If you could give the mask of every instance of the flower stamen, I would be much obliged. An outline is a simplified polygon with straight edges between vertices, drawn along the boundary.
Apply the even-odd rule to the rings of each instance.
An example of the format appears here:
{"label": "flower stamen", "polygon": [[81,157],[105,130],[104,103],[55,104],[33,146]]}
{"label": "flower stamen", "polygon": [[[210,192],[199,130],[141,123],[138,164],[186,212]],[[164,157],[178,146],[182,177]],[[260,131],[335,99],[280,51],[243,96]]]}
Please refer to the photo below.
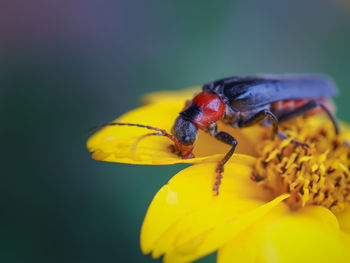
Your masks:
{"label": "flower stamen", "polygon": [[[278,138],[270,138],[268,132],[264,135],[263,141],[258,150],[260,157],[255,165],[253,174],[251,178],[268,190],[275,196],[285,193],[290,193],[291,197],[286,200],[292,209],[295,209],[309,205],[321,205],[330,209],[335,212],[342,211],[346,203],[350,203],[350,148],[343,135],[336,135],[329,122],[320,121],[314,117],[301,117],[281,125],[279,129],[290,137],[282,141]],[[311,147],[301,147],[293,143],[293,141],[299,141],[307,144]]]}

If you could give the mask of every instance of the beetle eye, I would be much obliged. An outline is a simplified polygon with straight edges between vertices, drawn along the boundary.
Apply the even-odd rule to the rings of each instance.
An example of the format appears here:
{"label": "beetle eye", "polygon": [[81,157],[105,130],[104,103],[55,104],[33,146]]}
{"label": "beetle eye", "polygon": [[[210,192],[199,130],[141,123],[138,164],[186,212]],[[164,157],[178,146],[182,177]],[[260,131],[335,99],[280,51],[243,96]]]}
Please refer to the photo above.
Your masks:
{"label": "beetle eye", "polygon": [[191,138],[189,136],[186,136],[182,137],[182,142],[185,143],[190,143],[191,142]]}

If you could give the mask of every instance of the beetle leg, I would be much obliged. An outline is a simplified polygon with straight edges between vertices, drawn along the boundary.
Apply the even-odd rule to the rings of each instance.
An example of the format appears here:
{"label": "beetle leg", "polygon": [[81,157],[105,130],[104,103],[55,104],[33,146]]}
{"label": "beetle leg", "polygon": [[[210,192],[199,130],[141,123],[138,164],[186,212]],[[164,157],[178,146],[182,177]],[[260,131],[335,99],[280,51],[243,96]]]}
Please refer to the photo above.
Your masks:
{"label": "beetle leg", "polygon": [[216,175],[216,180],[214,185],[213,190],[215,193],[215,195],[218,195],[222,177],[222,173],[224,172],[224,166],[226,162],[230,159],[233,154],[238,143],[236,139],[232,136],[229,134],[225,132],[218,132],[216,123],[214,123],[210,125],[208,130],[211,135],[222,142],[231,146],[231,149],[226,153],[224,157],[218,164],[216,169],[217,177]]}
{"label": "beetle leg", "polygon": [[[279,122],[277,118],[273,113],[266,109],[259,112],[251,118],[243,122],[239,122],[239,127],[247,127],[258,123],[259,122],[263,121],[264,119],[269,118],[270,122],[271,122],[274,134],[278,135],[280,139],[284,139],[288,138],[288,136],[278,131],[278,122]],[[309,145],[305,143],[294,140],[290,141],[295,144],[304,148],[309,148]]]}
{"label": "beetle leg", "polygon": [[237,125],[241,128],[251,126],[260,122],[267,118],[269,118],[270,121],[272,125],[272,127],[274,134],[277,134],[278,132],[278,120],[276,116],[270,111],[266,109],[265,109],[254,115],[254,116],[247,120],[241,121]]}
{"label": "beetle leg", "polygon": [[318,106],[320,106],[325,112],[328,116],[329,118],[332,122],[336,134],[339,134],[339,131],[338,124],[334,116],[333,115],[325,105],[321,102],[317,100],[312,100],[303,105],[298,108],[279,117],[279,120],[280,122],[285,121],[291,119],[308,112]]}

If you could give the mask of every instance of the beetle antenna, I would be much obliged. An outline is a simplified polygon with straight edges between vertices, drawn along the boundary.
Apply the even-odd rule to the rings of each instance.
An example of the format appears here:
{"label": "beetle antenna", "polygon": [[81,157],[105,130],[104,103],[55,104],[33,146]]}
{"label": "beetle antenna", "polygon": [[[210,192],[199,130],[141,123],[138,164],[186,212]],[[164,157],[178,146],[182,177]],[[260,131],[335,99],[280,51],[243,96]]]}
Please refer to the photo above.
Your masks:
{"label": "beetle antenna", "polygon": [[175,143],[179,143],[179,142],[175,137],[174,135],[168,133],[163,129],[147,125],[137,124],[131,123],[113,122],[109,122],[111,123],[107,123],[93,127],[89,129],[84,133],[87,134],[88,134],[95,130],[100,129],[107,126],[129,126],[143,128],[151,130],[157,131],[157,133],[152,133],[144,135],[136,142],[136,144],[142,139],[145,137],[153,135],[163,136],[167,137]]}
{"label": "beetle antenna", "polygon": [[133,153],[136,150],[137,146],[140,142],[142,140],[150,136],[167,136],[165,135],[164,134],[160,132],[155,132],[157,133],[151,133],[145,134],[141,136],[138,138],[137,139],[133,144],[131,150]]}

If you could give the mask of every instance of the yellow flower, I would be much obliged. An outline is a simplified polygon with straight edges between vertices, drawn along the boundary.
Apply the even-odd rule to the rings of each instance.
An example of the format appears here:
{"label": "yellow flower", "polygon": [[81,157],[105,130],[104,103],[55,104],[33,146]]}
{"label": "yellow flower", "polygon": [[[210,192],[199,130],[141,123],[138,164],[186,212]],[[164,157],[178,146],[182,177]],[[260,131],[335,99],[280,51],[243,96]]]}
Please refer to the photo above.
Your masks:
{"label": "yellow flower", "polygon": [[[243,129],[234,129],[219,122],[219,129],[224,130],[236,137],[239,143],[234,155],[226,165],[219,196],[214,196],[212,190],[215,180],[215,169],[217,162],[230,148],[201,131],[194,150],[195,159],[182,159],[170,151],[171,141],[164,137],[153,136],[141,137],[150,132],[142,128],[112,126],[104,128],[89,139],[87,145],[94,159],[106,161],[139,164],[197,163],[181,171],[159,190],[152,202],[145,217],[141,231],[141,247],[144,254],[152,253],[154,259],[164,255],[164,262],[190,262],[216,251],[218,262],[350,262],[350,149],[345,140],[350,137],[349,129],[345,123],[340,126],[344,132],[341,136],[336,136],[328,120],[320,116],[298,118],[281,125],[280,129],[291,137],[282,141],[278,138],[271,138],[271,130],[265,127],[256,126]],[[138,123],[157,127],[170,131],[174,121],[184,104],[186,98],[191,99],[193,90],[182,93],[159,93],[149,96],[144,100],[149,104],[126,114],[115,121],[121,122]],[[310,148],[299,147],[291,143],[292,139],[308,143]]]}

